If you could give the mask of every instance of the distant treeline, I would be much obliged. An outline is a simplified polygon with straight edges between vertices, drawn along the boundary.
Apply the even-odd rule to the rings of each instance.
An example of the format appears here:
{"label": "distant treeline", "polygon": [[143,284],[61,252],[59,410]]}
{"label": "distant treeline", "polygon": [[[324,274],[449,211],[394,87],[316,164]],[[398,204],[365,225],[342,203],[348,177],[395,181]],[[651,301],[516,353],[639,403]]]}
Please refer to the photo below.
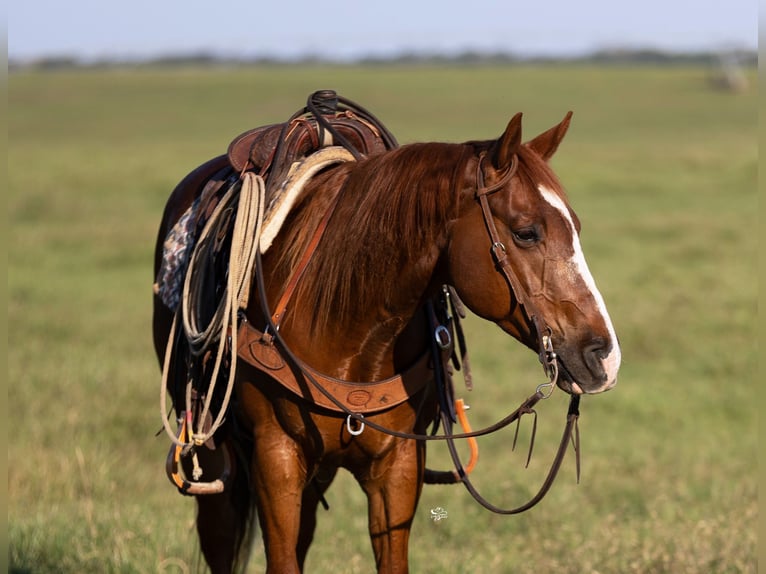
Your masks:
{"label": "distant treeline", "polygon": [[526,64],[555,64],[576,63],[650,65],[709,65],[716,66],[733,64],[744,67],[757,67],[758,56],[756,50],[725,50],[681,53],[650,49],[608,49],[577,56],[520,56],[509,53],[491,53],[468,51],[453,55],[411,53],[407,52],[391,56],[369,56],[339,59],[315,55],[291,58],[272,56],[230,57],[206,53],[173,54],[139,59],[121,58],[87,59],[67,56],[53,56],[24,61],[9,59],[8,65],[9,71],[26,69],[45,70],[57,70],[75,68],[148,67],[219,67],[304,65],[319,64],[356,65],[499,65]]}

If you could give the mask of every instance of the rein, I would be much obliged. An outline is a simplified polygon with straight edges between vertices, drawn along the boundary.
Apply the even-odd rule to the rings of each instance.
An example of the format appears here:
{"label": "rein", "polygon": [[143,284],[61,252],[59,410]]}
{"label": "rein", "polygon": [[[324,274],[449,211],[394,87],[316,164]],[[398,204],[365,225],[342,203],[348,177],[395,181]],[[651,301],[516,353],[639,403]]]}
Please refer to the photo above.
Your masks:
{"label": "rein", "polygon": [[[500,514],[517,514],[532,508],[547,494],[557,475],[574,432],[574,445],[576,456],[578,483],[580,472],[580,455],[578,419],[580,397],[576,394],[571,396],[566,423],[558,449],[545,480],[537,494],[525,504],[511,509],[503,509],[490,503],[480,495],[468,477],[468,473],[460,460],[455,444],[457,439],[471,439],[492,433],[520,420],[524,414],[536,414],[533,407],[541,400],[549,397],[556,385],[558,374],[557,358],[552,345],[550,328],[540,326],[539,315],[523,289],[511,266],[509,257],[496,229],[488,202],[487,196],[501,189],[515,173],[518,161],[515,157],[511,166],[499,181],[491,186],[485,188],[482,167],[484,153],[479,160],[477,171],[477,189],[474,195],[481,207],[491,244],[491,252],[497,268],[504,276],[514,296],[534,325],[540,341],[539,358],[550,381],[538,386],[534,394],[530,396],[514,411],[494,424],[479,430],[460,433],[452,433],[453,423],[452,408],[439,408],[445,435],[428,435],[398,431],[375,423],[361,413],[353,411],[324,387],[291,350],[284,340],[276,324],[286,303],[280,300],[278,312],[272,315],[265,295],[264,276],[260,249],[255,256],[257,289],[262,312],[266,320],[265,330],[279,346],[281,353],[326,400],[347,417],[346,426],[351,434],[361,434],[365,426],[391,436],[404,439],[426,441],[446,441],[455,467],[455,471],[427,471],[426,483],[449,483],[462,482],[474,498],[487,509]],[[438,386],[446,389],[444,364],[438,350],[433,351],[433,363]],[[434,336],[438,341],[439,332],[444,326],[436,322]],[[351,421],[356,421],[358,430],[352,430]],[[314,249],[318,244],[318,239],[312,242]],[[433,321],[433,308],[430,312]]]}
{"label": "rein", "polygon": [[[487,509],[500,514],[517,514],[537,504],[549,490],[562,464],[568,445],[572,440],[576,452],[578,482],[580,470],[579,431],[577,426],[580,396],[572,395],[560,444],[549,471],[538,493],[523,505],[510,509],[502,509],[490,503],[480,495],[467,477],[475,461],[464,467],[457,452],[455,441],[488,435],[520,420],[526,414],[535,414],[535,420],[527,465],[533,448],[537,415],[534,407],[540,400],[548,398],[557,385],[558,367],[549,327],[541,323],[540,316],[514,272],[507,251],[498,234],[487,197],[504,187],[516,172],[518,161],[515,155],[511,165],[496,183],[486,187],[482,168],[486,153],[478,157],[475,198],[480,205],[491,245],[490,250],[497,269],[504,277],[515,300],[534,327],[539,341],[539,357],[549,381],[542,384],[515,410],[499,421],[479,430],[453,433],[457,403],[447,391],[452,386],[444,352],[452,350],[452,321],[446,327],[439,322],[432,304],[428,309],[435,344],[431,354],[433,370],[437,385],[444,434],[421,434],[399,431],[382,426],[349,407],[325,387],[328,378],[305,366],[284,341],[278,328],[290,298],[317,246],[344,190],[339,191],[311,239],[309,246],[272,314],[265,294],[261,238],[265,184],[263,177],[243,170],[239,183],[232,186],[231,193],[240,192],[239,211],[251,213],[246,222],[240,223],[240,213],[233,217],[234,234],[226,293],[216,314],[218,348],[210,386],[207,391],[197,429],[193,428],[191,384],[187,385],[186,408],[177,435],[172,432],[166,412],[167,376],[172,348],[176,340],[176,324],[181,320],[193,354],[201,353],[217,340],[210,328],[199,330],[186,309],[193,309],[184,292],[184,304],[172,324],[164,364],[161,400],[164,427],[174,444],[168,458],[168,476],[183,494],[209,494],[223,491],[229,469],[227,461],[223,477],[211,483],[197,482],[202,473],[194,450],[211,439],[226,417],[236,371],[237,357],[243,358],[237,339],[239,328],[248,327],[245,313],[250,286],[255,279],[265,326],[260,342],[266,345],[279,345],[274,354],[283,356],[292,366],[325,400],[312,402],[346,415],[346,428],[353,435],[360,435],[366,427],[397,438],[424,441],[446,441],[456,470],[439,472],[426,469],[425,482],[443,484],[461,482],[476,500]],[[226,350],[231,353],[228,382],[223,402],[215,419],[208,427],[213,388]],[[342,145],[358,160],[362,157],[323,117],[323,100],[310,98],[307,109],[314,114],[321,128]],[[190,452],[193,456],[193,482],[182,478],[178,471],[179,459]],[[251,239],[234,252],[244,225]],[[454,325],[465,360],[463,335],[457,317]],[[359,107],[355,112],[376,125],[375,117]],[[387,145],[396,146],[393,136],[382,130]],[[282,137],[271,158],[280,156]],[[457,408],[457,418],[464,419],[462,405]],[[216,236],[220,230],[216,228],[209,233]],[[394,406],[382,405],[378,411]],[[250,196],[243,204],[244,195]]]}

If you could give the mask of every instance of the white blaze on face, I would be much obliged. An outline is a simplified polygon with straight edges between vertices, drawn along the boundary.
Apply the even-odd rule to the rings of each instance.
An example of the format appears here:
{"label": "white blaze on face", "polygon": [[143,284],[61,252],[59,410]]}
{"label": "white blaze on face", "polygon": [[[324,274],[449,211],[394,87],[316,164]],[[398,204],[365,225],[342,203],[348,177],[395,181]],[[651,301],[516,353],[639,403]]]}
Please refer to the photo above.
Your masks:
{"label": "white blaze on face", "polygon": [[572,256],[569,262],[573,268],[577,270],[581,279],[585,284],[594,300],[608,331],[611,342],[612,349],[609,355],[601,362],[607,376],[603,391],[615,384],[617,375],[621,361],[621,353],[616,334],[603,299],[590,272],[583,253],[576,228],[566,205],[559,195],[541,184],[538,188],[544,200],[558,211],[570,227],[572,240]]}

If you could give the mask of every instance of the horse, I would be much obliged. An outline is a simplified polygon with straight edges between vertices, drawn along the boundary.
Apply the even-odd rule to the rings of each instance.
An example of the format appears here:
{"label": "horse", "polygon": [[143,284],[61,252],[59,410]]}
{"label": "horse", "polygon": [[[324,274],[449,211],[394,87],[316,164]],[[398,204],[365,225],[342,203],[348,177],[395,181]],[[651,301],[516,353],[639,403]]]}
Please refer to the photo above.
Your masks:
{"label": "horse", "polygon": [[[417,143],[395,146],[324,167],[307,181],[266,253],[259,253],[257,270],[248,287],[249,299],[239,318],[260,340],[278,338],[283,350],[273,359],[290,364],[286,371],[305,375],[299,390],[288,388],[265,368],[238,355],[226,425],[216,433],[210,449],[199,448],[203,481],[222,473],[221,454],[231,454],[232,468],[224,491],[197,495],[197,529],[203,556],[213,573],[234,571],[246,564],[256,519],[263,537],[268,573],[301,573],[316,527],[316,512],[340,467],[350,471],[367,497],[369,534],[378,573],[407,573],[409,532],[424,483],[427,441],[406,437],[423,437],[444,407],[427,367],[413,370],[432,345],[433,302],[444,294],[444,285],[470,310],[537,353],[548,352],[557,372],[556,385],[573,396],[600,393],[615,386],[621,358],[619,343],[602,297],[589,270],[579,241],[580,223],[549,163],[569,128],[571,111],[559,124],[522,143],[522,114],[514,115],[498,139],[450,143]],[[160,272],[164,239],[226,161],[219,158],[192,172],[169,198],[158,234],[154,271]],[[159,364],[166,364],[174,314],[155,292],[153,332]],[[400,380],[405,372],[402,398],[365,410],[361,406],[380,381]],[[334,406],[341,398],[321,396],[313,387],[316,378],[331,385],[354,380],[358,390],[348,394],[348,412]],[[265,346],[246,339],[244,348]],[[277,302],[289,291],[287,305]],[[183,402],[174,394],[176,412]],[[242,341],[247,329],[236,328]]]}

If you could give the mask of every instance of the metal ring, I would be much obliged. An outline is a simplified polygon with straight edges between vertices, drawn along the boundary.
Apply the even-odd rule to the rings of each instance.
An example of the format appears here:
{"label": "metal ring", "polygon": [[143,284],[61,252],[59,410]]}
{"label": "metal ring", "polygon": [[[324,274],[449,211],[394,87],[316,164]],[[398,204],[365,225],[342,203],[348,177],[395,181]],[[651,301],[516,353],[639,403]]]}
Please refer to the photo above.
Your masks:
{"label": "metal ring", "polygon": [[[349,433],[353,436],[357,436],[361,435],[365,428],[365,423],[356,419],[360,426],[357,430],[353,430],[351,427],[352,416],[348,415],[346,422],[346,427]],[[363,418],[363,414],[358,414],[357,417]]]}
{"label": "metal ring", "polygon": [[499,241],[497,241],[492,244],[492,249],[496,249],[499,248],[504,253],[506,252],[506,248],[504,244]]}
{"label": "metal ring", "polygon": [[[449,331],[446,327],[442,325],[438,325],[434,331],[434,337],[437,344],[442,350],[448,350],[452,344],[451,335]],[[446,342],[443,342],[442,335],[444,335]]]}
{"label": "metal ring", "polygon": [[[558,378],[558,365],[555,358],[545,366],[546,373],[549,377],[549,382],[538,385],[536,392],[540,393],[544,399],[550,397],[556,386]],[[546,387],[549,389],[546,393],[541,390]]]}
{"label": "metal ring", "polygon": [[[555,384],[552,380],[551,382],[543,383],[536,388],[536,392],[541,394],[541,398],[546,399],[550,397],[553,392],[555,388]],[[542,391],[542,389],[547,387],[548,389],[547,393]]]}

